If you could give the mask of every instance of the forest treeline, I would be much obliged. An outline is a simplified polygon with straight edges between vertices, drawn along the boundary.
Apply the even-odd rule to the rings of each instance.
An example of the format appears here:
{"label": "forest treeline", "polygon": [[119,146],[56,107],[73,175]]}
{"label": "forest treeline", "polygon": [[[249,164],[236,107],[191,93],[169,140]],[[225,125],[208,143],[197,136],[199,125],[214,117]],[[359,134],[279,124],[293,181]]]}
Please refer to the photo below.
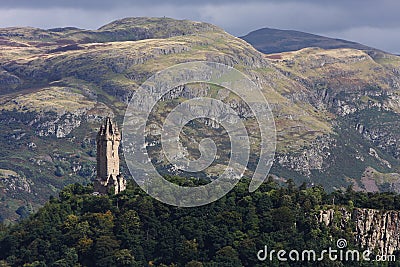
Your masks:
{"label": "forest treeline", "polygon": [[[9,226],[0,225],[0,266],[189,266],[289,266],[358,266],[359,263],[321,262],[279,262],[275,259],[268,262],[262,262],[257,259],[257,252],[266,245],[272,249],[312,249],[319,251],[335,244],[337,239],[344,238],[349,241],[349,248],[358,248],[353,242],[353,226],[350,222],[344,227],[338,223],[328,227],[317,221],[320,210],[345,208],[350,211],[356,207],[400,210],[400,195],[392,193],[366,193],[353,191],[350,187],[346,190],[327,193],[322,186],[308,187],[305,183],[297,187],[291,179],[284,185],[279,185],[271,178],[252,194],[248,192],[248,180],[240,181],[232,191],[218,201],[197,208],[178,208],[161,203],[145,193],[134,182],[129,182],[127,190],[117,195],[94,196],[92,185],[73,184],[66,187],[60,192],[58,197],[51,197],[43,207],[17,224]],[[195,185],[199,181],[176,177],[168,177],[178,184]],[[339,223],[341,218],[335,218]]]}

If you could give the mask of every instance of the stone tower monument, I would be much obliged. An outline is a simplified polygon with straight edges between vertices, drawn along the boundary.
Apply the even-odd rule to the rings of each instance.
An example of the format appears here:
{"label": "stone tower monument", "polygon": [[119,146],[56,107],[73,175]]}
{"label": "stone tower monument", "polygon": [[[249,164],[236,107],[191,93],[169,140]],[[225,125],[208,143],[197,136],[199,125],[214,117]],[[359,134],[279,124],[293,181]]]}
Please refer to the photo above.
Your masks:
{"label": "stone tower monument", "polygon": [[112,123],[111,119],[107,116],[105,123],[101,126],[96,138],[97,150],[97,175],[94,184],[94,191],[103,194],[107,194],[111,189],[113,193],[116,194],[126,189],[126,181],[119,171],[119,156],[118,152],[121,136],[116,125]]}

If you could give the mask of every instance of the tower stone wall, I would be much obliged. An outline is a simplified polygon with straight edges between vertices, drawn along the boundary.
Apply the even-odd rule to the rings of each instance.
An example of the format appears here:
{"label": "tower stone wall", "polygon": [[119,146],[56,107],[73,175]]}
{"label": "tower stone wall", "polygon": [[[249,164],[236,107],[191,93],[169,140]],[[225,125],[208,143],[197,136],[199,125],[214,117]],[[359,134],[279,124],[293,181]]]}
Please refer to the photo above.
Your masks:
{"label": "tower stone wall", "polygon": [[121,139],[121,135],[117,127],[117,125],[112,123],[111,119],[107,117],[104,124],[102,124],[96,138],[97,152],[97,172],[96,179],[94,183],[94,191],[104,195],[111,190],[116,194],[126,189],[126,182],[124,178],[120,173],[119,166],[119,156],[118,152]]}

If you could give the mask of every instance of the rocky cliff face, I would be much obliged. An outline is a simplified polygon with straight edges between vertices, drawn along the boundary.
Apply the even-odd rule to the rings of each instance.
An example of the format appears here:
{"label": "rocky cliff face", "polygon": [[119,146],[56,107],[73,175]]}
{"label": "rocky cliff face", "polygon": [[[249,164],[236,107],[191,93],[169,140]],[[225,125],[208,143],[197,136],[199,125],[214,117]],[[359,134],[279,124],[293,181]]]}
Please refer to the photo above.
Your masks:
{"label": "rocky cliff face", "polygon": [[[279,162],[284,164],[308,177],[316,177],[311,173],[330,173],[337,171],[333,169],[341,169],[341,176],[350,181],[361,190],[369,190],[367,185],[357,178],[369,167],[377,168],[384,173],[397,172],[399,164],[400,135],[399,116],[399,86],[400,78],[398,74],[400,63],[398,57],[375,51],[364,51],[347,49],[327,50],[308,48],[299,51],[283,53],[272,55],[266,55],[285,77],[295,80],[300,85],[297,90],[288,91],[284,95],[295,103],[307,103],[315,108],[315,112],[327,111],[332,116],[330,121],[328,114],[327,120],[331,122],[337,134],[329,135],[333,142],[326,142],[324,148],[332,157],[309,156],[320,149],[321,145],[314,141],[308,144],[302,153],[289,153],[279,158]],[[312,158],[319,163],[322,159],[323,164],[314,164],[308,159]],[[394,184],[388,184],[378,188],[388,187],[395,188]]]}
{"label": "rocky cliff face", "polygon": [[298,172],[305,176],[309,177],[313,174],[310,172],[314,170],[322,171],[326,169],[333,163],[330,159],[331,155],[331,151],[335,146],[336,140],[328,135],[326,135],[321,137],[310,143],[309,147],[303,151],[287,154],[280,154],[276,155],[275,161],[282,166],[287,168]]}
{"label": "rocky cliff face", "polygon": [[[371,209],[366,209],[356,208],[350,212],[343,208],[341,208],[336,212],[332,209],[320,211],[319,217],[318,219],[320,223],[324,223],[327,227],[332,226],[338,223],[339,227],[343,228],[350,223],[354,228],[354,238],[355,242],[365,249],[367,248],[373,250],[378,249],[382,255],[392,255],[396,251],[400,250],[400,229],[399,225],[400,221],[400,211],[390,211]],[[339,215],[339,222],[335,221],[335,215]]]}

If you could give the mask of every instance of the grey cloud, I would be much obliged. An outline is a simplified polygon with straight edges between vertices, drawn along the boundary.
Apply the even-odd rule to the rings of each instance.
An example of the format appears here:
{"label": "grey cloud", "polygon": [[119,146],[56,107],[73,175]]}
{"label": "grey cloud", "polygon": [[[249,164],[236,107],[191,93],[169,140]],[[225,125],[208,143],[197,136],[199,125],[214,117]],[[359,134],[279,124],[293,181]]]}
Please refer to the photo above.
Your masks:
{"label": "grey cloud", "polygon": [[304,0],[300,1],[292,0],[250,0],[246,1],[240,0],[204,0],[200,1],[196,0],[135,0],[115,0],[111,1],[107,0],[71,0],[67,1],[63,0],[4,0],[0,2],[0,8],[72,8],[83,9],[87,8],[94,9],[113,8],[125,6],[146,6],[165,5],[165,4],[177,6],[191,6],[222,5],[239,3],[246,4],[256,3],[281,4],[306,4],[319,5],[326,8],[335,7],[349,8],[355,11],[366,8],[373,12],[377,8],[382,7],[386,9],[389,7],[392,9],[400,6],[400,3],[396,0],[383,0],[379,1],[373,0],[334,0]]}
{"label": "grey cloud", "polygon": [[[0,3],[0,7],[5,8],[69,8],[84,9],[88,8],[93,9],[104,9],[121,7],[128,6],[134,6],[139,7],[146,6],[165,5],[166,3],[170,5],[181,6],[200,6],[210,4],[222,4],[238,2],[243,2],[239,0],[209,0],[205,1],[187,0],[174,0],[170,1],[160,0],[116,0],[112,1],[106,0],[72,0],[68,1],[56,0],[38,0],[34,1],[30,0],[7,0]],[[262,0],[253,0],[250,2],[262,2]]]}
{"label": "grey cloud", "polygon": [[166,16],[178,19],[191,19],[196,20],[199,16],[194,12],[190,13],[191,10],[186,7],[178,7],[167,5],[161,5],[157,6],[144,6],[139,8],[135,7],[129,7],[117,8],[110,10],[92,10],[69,8],[58,8],[36,9],[22,8],[24,9],[0,9],[0,27],[23,26],[30,26],[42,28],[49,28],[71,26],[88,29],[96,29],[112,21],[126,17],[137,17],[141,16],[156,17]]}

